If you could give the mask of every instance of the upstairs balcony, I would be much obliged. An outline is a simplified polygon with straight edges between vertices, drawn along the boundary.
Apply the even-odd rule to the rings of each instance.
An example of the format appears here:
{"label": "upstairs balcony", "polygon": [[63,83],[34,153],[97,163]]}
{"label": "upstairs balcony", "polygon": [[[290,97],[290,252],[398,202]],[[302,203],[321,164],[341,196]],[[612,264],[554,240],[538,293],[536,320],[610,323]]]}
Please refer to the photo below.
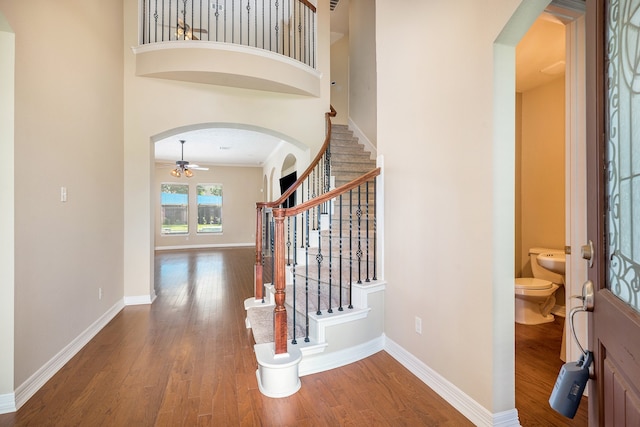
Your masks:
{"label": "upstairs balcony", "polygon": [[139,27],[139,46],[133,48],[136,58],[136,75],[143,76],[318,97],[320,93],[320,72],[316,70],[317,37],[316,8],[309,0],[141,0]]}

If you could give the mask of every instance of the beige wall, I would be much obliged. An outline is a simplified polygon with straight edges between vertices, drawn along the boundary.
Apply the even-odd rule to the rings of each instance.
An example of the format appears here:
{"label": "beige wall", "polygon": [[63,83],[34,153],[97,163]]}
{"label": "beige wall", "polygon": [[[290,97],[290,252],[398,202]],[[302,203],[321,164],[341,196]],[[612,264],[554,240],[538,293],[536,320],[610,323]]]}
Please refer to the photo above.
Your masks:
{"label": "beige wall", "polygon": [[[123,119],[122,2],[91,2],[79,0],[21,2],[0,0],[0,9],[15,32],[15,165],[15,300],[14,304],[15,322],[14,384],[17,388],[123,297]],[[60,198],[61,186],[68,188],[68,202],[62,203]],[[98,288],[103,288],[103,298],[98,300]]]}
{"label": "beige wall", "polygon": [[521,253],[516,268],[516,272],[521,271],[523,276],[532,276],[528,252],[530,247],[564,248],[565,230],[565,93],[564,76],[549,83],[523,93],[520,116],[522,121],[520,171],[520,186],[516,189],[520,199],[519,214],[516,221],[521,230],[520,240],[516,239],[516,245]]}
{"label": "beige wall", "polygon": [[[153,195],[156,201],[155,230],[155,248],[172,247],[235,246],[240,245],[255,244],[255,203],[263,198],[261,193],[262,179],[262,168],[213,166],[207,171],[195,171],[193,178],[174,178],[169,173],[170,168],[164,167],[155,167],[155,184],[153,188]],[[183,235],[163,236],[160,231],[162,222],[159,196],[161,183],[190,184],[189,229],[189,235]],[[197,217],[196,194],[196,188],[197,184],[223,184],[223,233],[200,234],[196,232]]]}
{"label": "beige wall", "polygon": [[[173,129],[203,123],[228,123],[259,127],[287,136],[290,140],[309,147],[315,153],[324,140],[324,113],[329,109],[329,45],[323,45],[318,48],[317,68],[323,74],[321,96],[317,98],[191,83],[187,83],[135,76],[135,57],[129,47],[137,45],[137,20],[138,0],[124,0],[124,56],[125,96],[124,105],[125,127],[125,192],[124,196],[125,266],[125,295],[131,297],[144,297],[152,294],[153,274],[153,239],[155,231],[151,220],[156,209],[151,196],[152,170],[152,153],[150,141],[154,136]],[[327,0],[320,0],[318,4],[317,27],[318,39],[329,39],[329,8]],[[176,108],[172,100],[188,100],[188,108]]]}
{"label": "beige wall", "polygon": [[338,113],[331,121],[335,124],[347,124],[349,116],[349,37],[346,35],[331,45],[331,81],[336,83],[331,88],[331,103]]}
{"label": "beige wall", "polygon": [[[515,99],[515,45],[549,1],[494,0],[479,2],[473,0],[420,2],[419,1],[376,1],[377,85],[377,148],[384,159],[385,261],[385,278],[388,282],[385,298],[385,334],[492,413],[514,409],[513,314]],[[422,318],[422,335],[414,331],[415,317]]]}
{"label": "beige wall", "polygon": [[514,260],[515,272],[516,277],[522,277],[523,255],[521,241],[522,243],[522,191],[520,190],[522,183],[522,97],[522,93],[516,93],[516,116],[515,151],[515,256]]}
{"label": "beige wall", "polygon": [[[377,96],[376,39],[376,2],[372,0],[350,0],[349,7],[349,117],[374,147],[378,136],[377,129],[378,100]],[[400,78],[407,70],[397,68],[394,79]],[[387,84],[394,84],[390,80]]]}
{"label": "beige wall", "polygon": [[14,391],[14,284],[15,280],[14,237],[15,218],[14,213],[14,94],[15,36],[4,16],[0,11],[0,189],[0,235],[3,243],[0,247],[0,341],[2,348],[0,352],[0,402],[3,396]]}

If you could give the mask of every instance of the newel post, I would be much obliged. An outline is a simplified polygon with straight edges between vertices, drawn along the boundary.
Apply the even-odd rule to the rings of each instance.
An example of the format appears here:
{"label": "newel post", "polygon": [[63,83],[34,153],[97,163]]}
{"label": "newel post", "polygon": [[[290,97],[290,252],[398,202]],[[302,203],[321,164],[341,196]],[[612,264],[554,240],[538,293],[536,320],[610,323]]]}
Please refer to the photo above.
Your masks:
{"label": "newel post", "polygon": [[273,215],[275,224],[274,231],[274,273],[275,295],[274,324],[274,332],[275,354],[287,353],[287,313],[284,305],[285,301],[285,255],[284,251],[285,245],[285,229],[284,225],[285,209],[273,209]]}
{"label": "newel post", "polygon": [[256,240],[256,248],[255,252],[256,256],[254,268],[255,300],[263,300],[264,297],[263,292],[263,268],[262,259],[263,255],[262,251],[263,207],[263,203],[256,203],[256,232],[255,236]]}

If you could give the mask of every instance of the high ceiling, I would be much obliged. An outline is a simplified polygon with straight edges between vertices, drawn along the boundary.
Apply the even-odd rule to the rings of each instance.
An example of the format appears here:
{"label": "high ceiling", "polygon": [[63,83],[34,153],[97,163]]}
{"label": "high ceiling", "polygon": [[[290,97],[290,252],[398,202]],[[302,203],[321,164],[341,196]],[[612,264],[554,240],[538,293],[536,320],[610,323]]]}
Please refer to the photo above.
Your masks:
{"label": "high ceiling", "polygon": [[[268,157],[278,145],[286,143],[274,136],[254,131],[236,128],[212,128],[194,130],[164,138],[155,143],[155,151],[156,163],[173,164],[180,159],[180,140],[185,140],[184,159],[190,162],[205,165],[262,166]],[[544,13],[534,24],[518,45],[516,51],[516,90],[521,93],[564,75],[565,47],[564,23],[553,15]],[[340,0],[335,9],[331,14],[331,30],[332,42],[348,34],[348,20],[349,0]]]}

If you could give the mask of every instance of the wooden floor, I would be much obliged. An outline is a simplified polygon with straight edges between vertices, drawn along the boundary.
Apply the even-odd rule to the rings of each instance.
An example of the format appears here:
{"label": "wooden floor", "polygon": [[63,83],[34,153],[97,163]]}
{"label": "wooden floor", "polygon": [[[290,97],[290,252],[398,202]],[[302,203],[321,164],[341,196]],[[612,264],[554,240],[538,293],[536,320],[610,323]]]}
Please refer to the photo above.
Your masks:
{"label": "wooden floor", "polygon": [[560,358],[560,353],[564,323],[564,318],[556,316],[555,322],[538,325],[521,325],[516,323],[516,406],[519,412],[520,423],[524,426],[575,426],[586,427],[588,423],[588,405],[587,398],[583,397],[577,415],[572,419],[567,419],[550,408],[548,400],[560,369],[564,363]]}
{"label": "wooden floor", "polygon": [[[0,426],[289,426],[379,425],[384,426],[464,426],[472,424],[392,358],[383,351],[365,360],[328,372],[302,377],[302,390],[288,398],[270,399],[259,393],[255,376],[256,364],[250,330],[245,329],[243,300],[252,295],[253,249],[221,249],[201,251],[161,252],[156,257],[156,291],[159,298],[150,306],[128,306],[16,413],[0,415]],[[534,364],[530,374],[517,373],[517,405],[524,426],[586,425],[586,421],[572,424],[557,416],[546,404],[557,370],[548,375],[553,378],[548,387],[542,384],[543,376],[538,370],[549,369],[538,362],[539,356],[525,363],[531,353],[539,354],[548,350],[531,341],[532,332],[516,330],[529,338],[517,344],[518,360],[517,369]]]}

